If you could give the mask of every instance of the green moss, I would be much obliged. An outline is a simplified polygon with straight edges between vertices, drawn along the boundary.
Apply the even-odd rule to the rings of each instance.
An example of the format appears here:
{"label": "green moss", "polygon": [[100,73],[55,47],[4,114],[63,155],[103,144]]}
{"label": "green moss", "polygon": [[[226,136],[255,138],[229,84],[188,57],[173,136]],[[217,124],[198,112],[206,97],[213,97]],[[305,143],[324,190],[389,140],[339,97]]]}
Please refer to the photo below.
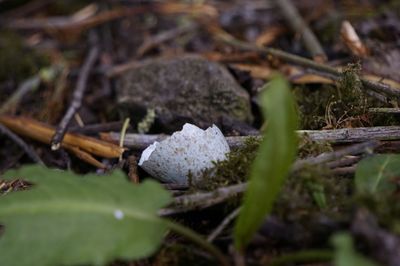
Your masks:
{"label": "green moss", "polygon": [[273,212],[279,217],[284,220],[290,221],[305,222],[309,221],[310,217],[323,214],[327,215],[332,218],[342,220],[349,214],[350,204],[349,196],[352,184],[351,180],[334,176],[331,175],[329,170],[321,166],[317,167],[307,167],[289,176],[281,193],[279,198],[275,204]]}
{"label": "green moss", "polygon": [[154,123],[156,116],[155,110],[151,108],[149,108],[144,118],[138,123],[137,128],[138,133],[143,134],[147,133],[151,130],[150,129]]}
{"label": "green moss", "polygon": [[200,189],[210,191],[214,190],[220,187],[236,184],[243,182],[247,179],[251,165],[257,153],[258,148],[260,144],[260,139],[250,137],[247,139],[242,147],[232,150],[227,156],[227,160],[223,161],[215,162],[213,168],[204,171],[203,176],[201,179],[201,182],[195,185],[195,189]]}
{"label": "green moss", "polygon": [[361,67],[359,63],[355,64],[349,64],[344,68],[342,72],[339,80],[337,84],[338,88],[339,96],[339,100],[344,104],[346,104],[345,108],[348,113],[348,115],[353,116],[365,113],[365,110],[367,106],[367,100],[366,96],[363,91],[361,81],[359,77],[359,74],[361,70]]}
{"label": "green moss", "polygon": [[333,95],[337,94],[337,91],[335,87],[330,85],[326,85],[319,88],[307,88],[302,86],[294,88],[294,94],[298,105],[300,125],[300,128],[305,129],[315,130],[323,128],[326,124],[325,117],[326,107],[332,99]]}
{"label": "green moss", "polygon": [[[372,125],[377,126],[396,126],[400,125],[400,120],[398,115],[397,114],[379,113],[372,113],[374,114],[369,114],[369,120],[370,120]],[[377,106],[381,107],[380,105],[375,105],[373,106]]]}
{"label": "green moss", "polygon": [[329,152],[333,151],[332,146],[327,142],[317,142],[310,139],[308,135],[303,135],[300,139],[299,143],[298,152],[298,156],[301,158],[305,158],[311,156],[316,156],[320,154],[325,152]]}
{"label": "green moss", "polygon": [[15,82],[18,82],[25,79],[29,76],[33,74],[38,72],[42,66],[48,64],[48,59],[43,55],[38,54],[38,53],[31,49],[24,47],[23,43],[20,37],[13,33],[8,31],[0,31],[0,82],[7,80],[11,80]]}
{"label": "green moss", "polygon": [[328,129],[365,126],[370,123],[366,114],[367,102],[368,97],[364,94],[361,81],[359,77],[360,68],[360,64],[349,64],[344,69],[335,87],[326,85],[318,89],[295,88],[295,94],[299,107],[301,126],[304,129]]}

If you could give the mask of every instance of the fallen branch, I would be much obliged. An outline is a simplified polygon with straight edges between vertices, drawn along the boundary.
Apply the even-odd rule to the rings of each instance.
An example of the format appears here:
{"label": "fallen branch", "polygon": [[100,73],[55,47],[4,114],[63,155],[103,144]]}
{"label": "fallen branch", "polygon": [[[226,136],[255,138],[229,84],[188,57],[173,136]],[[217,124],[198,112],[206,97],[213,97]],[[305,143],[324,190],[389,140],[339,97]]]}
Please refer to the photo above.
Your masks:
{"label": "fallen branch", "polygon": [[306,134],[311,140],[318,141],[327,141],[333,143],[344,143],[361,142],[371,140],[400,140],[400,126],[383,126],[381,127],[371,127],[351,128],[347,128],[331,130],[303,130],[298,132],[301,134]]}
{"label": "fallen branch", "polygon": [[[348,128],[329,130],[299,130],[298,133],[301,136],[307,136],[310,140],[319,142],[320,140],[334,144],[340,144],[353,143],[374,140],[391,141],[396,140],[400,140],[400,126],[389,126],[387,127],[374,127],[352,128]],[[124,141],[124,146],[136,150],[142,150],[146,148],[155,141],[161,141],[167,138],[169,136],[164,134],[156,135],[134,134],[126,134]],[[233,137],[226,137],[227,142],[231,148],[236,148],[242,146],[250,138],[261,138],[261,136],[235,136]],[[120,134],[115,132],[108,133],[100,133],[101,139],[114,143],[118,143],[120,139]]]}
{"label": "fallen branch", "polygon": [[[123,152],[125,149],[117,145],[104,141],[82,135],[70,133],[66,133],[60,146],[71,150],[71,147],[76,147],[91,154],[106,158],[118,158]],[[51,138],[54,134],[55,131],[53,127],[28,118],[3,115],[0,118],[0,123],[2,124],[14,132],[19,134],[50,145]]]}
{"label": "fallen branch", "polygon": [[378,113],[395,114],[400,114],[400,108],[369,108],[368,111],[370,113]]}
{"label": "fallen branch", "polygon": [[67,130],[68,125],[74,115],[78,110],[81,106],[82,100],[83,100],[83,96],[87,86],[86,85],[90,71],[94,64],[98,56],[99,52],[99,47],[95,46],[91,48],[91,50],[86,58],[81,71],[79,75],[76,87],[73,96],[72,102],[63,118],[58,126],[54,135],[51,141],[51,146],[52,150],[58,150],[65,134]]}

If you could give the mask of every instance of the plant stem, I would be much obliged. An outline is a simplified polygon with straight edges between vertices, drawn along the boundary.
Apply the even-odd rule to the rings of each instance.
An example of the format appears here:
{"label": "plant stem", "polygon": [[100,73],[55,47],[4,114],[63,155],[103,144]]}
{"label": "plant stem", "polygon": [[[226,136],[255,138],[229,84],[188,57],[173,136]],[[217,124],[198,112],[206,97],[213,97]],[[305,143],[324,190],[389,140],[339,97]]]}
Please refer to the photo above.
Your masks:
{"label": "plant stem", "polygon": [[216,257],[221,265],[225,266],[229,266],[230,264],[224,254],[222,254],[220,250],[217,249],[214,245],[210,243],[200,235],[191,229],[179,224],[172,221],[166,220],[164,220],[169,229],[183,236],[202,247]]}
{"label": "plant stem", "polygon": [[296,263],[313,262],[317,262],[330,261],[333,257],[333,252],[329,250],[306,250],[302,251],[285,254],[279,257],[272,260],[268,265],[271,266],[275,266],[291,264]]}

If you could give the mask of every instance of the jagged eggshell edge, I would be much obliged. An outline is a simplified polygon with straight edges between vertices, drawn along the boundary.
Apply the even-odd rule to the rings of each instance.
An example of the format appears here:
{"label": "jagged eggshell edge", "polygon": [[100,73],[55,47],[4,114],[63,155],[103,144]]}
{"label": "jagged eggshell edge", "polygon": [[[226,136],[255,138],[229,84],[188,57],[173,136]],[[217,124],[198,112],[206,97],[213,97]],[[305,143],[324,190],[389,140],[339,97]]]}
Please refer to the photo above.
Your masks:
{"label": "jagged eggshell edge", "polygon": [[214,125],[205,130],[201,129],[194,125],[186,123],[181,131],[173,133],[172,136],[160,142],[155,142],[145,149],[142,154],[138,165],[155,178],[163,182],[179,184],[184,185],[188,184],[189,175],[193,178],[192,182],[198,182],[202,171],[213,166],[213,161],[221,161],[226,159],[226,155],[230,150],[229,146],[224,136],[218,127]]}

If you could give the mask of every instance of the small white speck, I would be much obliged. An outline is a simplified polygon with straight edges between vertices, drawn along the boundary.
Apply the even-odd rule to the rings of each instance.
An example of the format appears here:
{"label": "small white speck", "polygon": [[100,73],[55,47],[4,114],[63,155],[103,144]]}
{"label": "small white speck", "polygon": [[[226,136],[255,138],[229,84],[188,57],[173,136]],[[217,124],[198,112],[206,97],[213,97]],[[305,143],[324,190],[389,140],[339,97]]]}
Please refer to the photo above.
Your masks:
{"label": "small white speck", "polygon": [[118,209],[114,211],[114,217],[118,220],[122,220],[124,216],[124,213],[120,210]]}

